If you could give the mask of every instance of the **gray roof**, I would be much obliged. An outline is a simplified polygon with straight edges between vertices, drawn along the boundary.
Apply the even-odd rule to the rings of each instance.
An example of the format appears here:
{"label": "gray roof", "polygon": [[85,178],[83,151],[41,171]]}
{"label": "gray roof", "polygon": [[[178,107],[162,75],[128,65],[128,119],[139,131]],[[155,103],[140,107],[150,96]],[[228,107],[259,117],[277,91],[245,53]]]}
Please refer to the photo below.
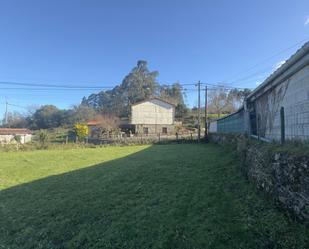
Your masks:
{"label": "gray roof", "polygon": [[157,100],[168,104],[175,107],[175,104],[172,103],[158,97],[153,97],[146,99],[135,103],[131,105],[133,106],[149,101],[153,100]]}
{"label": "gray roof", "polygon": [[258,93],[263,90],[268,86],[277,78],[290,68],[305,56],[309,54],[309,42],[307,42],[279,68],[274,72],[260,85],[249,95],[248,95],[247,99],[249,99],[256,95]]}

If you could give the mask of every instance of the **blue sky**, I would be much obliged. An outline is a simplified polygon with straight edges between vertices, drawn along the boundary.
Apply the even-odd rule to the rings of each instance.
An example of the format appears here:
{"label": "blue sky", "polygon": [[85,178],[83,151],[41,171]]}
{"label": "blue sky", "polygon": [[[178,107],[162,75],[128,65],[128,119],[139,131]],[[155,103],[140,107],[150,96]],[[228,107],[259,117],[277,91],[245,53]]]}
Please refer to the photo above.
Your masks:
{"label": "blue sky", "polygon": [[[187,0],[177,1],[150,0],[146,1],[140,0],[71,1],[67,0],[1,0],[0,5],[1,12],[0,19],[0,82],[18,82],[38,84],[50,84],[80,86],[112,86],[121,82],[123,78],[135,65],[140,58],[148,61],[150,69],[159,71],[159,82],[168,84],[178,81],[182,83],[194,83],[199,80],[213,84],[224,82],[230,85],[253,88],[274,70],[275,66],[289,57],[309,38],[309,0],[288,1],[270,0],[251,1],[243,0],[225,1]],[[0,116],[3,115],[5,97],[10,103],[21,106],[54,104],[63,109],[79,103],[82,97],[94,91],[40,91],[3,89],[16,86],[0,84]],[[186,101],[190,105],[196,105],[196,92],[188,92]],[[22,107],[10,106],[10,110],[25,111]],[[264,62],[248,71],[247,69],[262,61]],[[287,48],[290,48],[276,56],[271,56]]]}

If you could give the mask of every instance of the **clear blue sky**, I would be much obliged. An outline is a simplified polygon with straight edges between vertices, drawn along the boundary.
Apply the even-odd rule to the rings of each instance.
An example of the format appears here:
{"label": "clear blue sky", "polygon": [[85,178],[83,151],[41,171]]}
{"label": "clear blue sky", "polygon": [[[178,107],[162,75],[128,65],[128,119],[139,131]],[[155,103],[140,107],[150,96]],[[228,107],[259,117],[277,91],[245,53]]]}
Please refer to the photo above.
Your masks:
{"label": "clear blue sky", "polygon": [[[309,17],[309,0],[288,1],[270,0],[249,1],[245,0],[224,1],[188,0],[175,1],[151,0],[146,1],[140,0],[71,1],[65,0],[18,0],[1,0],[0,5],[1,12],[0,19],[0,81],[81,86],[99,85],[110,86],[121,82],[123,78],[135,65],[138,59],[148,60],[150,69],[159,71],[159,83],[171,83],[178,81],[185,83],[194,83],[199,80],[210,83],[223,82],[237,86],[253,88],[274,70],[276,64],[286,59],[302,45],[295,46],[249,71],[247,69],[272,55],[305,39],[309,40],[309,19],[306,26],[306,21]],[[1,84],[0,89],[0,116],[3,116],[5,96],[13,104],[24,106],[51,103],[63,108],[79,103],[82,97],[89,94],[93,91],[49,91],[10,90],[2,88],[13,86]],[[194,93],[188,93],[187,104],[196,105],[196,99]],[[24,109],[10,106],[10,110],[22,110]]]}

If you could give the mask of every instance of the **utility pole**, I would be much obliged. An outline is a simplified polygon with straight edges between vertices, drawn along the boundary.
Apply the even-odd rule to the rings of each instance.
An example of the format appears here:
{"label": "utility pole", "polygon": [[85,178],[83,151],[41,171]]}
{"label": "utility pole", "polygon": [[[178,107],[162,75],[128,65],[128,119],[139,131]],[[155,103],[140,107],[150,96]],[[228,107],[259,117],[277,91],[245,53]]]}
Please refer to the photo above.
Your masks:
{"label": "utility pole", "polygon": [[204,137],[206,142],[208,138],[208,133],[207,118],[207,113],[208,109],[207,111],[208,96],[208,89],[206,84],[205,91],[205,132]]}
{"label": "utility pole", "polygon": [[6,98],[5,103],[5,125],[7,125],[8,121],[8,103]]}
{"label": "utility pole", "polygon": [[202,82],[198,81],[198,142],[200,142],[201,134],[201,115],[200,117],[201,111],[201,106],[200,93],[200,89],[201,83]]}

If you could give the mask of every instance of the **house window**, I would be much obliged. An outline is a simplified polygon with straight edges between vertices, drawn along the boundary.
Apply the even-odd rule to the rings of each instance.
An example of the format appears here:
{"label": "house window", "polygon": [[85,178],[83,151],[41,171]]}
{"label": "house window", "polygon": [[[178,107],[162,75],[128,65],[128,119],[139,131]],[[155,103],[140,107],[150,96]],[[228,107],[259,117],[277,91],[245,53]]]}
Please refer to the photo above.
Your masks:
{"label": "house window", "polygon": [[167,127],[162,127],[162,132],[163,134],[167,134]]}
{"label": "house window", "polygon": [[143,133],[146,134],[148,134],[148,127],[144,127],[143,129]]}

